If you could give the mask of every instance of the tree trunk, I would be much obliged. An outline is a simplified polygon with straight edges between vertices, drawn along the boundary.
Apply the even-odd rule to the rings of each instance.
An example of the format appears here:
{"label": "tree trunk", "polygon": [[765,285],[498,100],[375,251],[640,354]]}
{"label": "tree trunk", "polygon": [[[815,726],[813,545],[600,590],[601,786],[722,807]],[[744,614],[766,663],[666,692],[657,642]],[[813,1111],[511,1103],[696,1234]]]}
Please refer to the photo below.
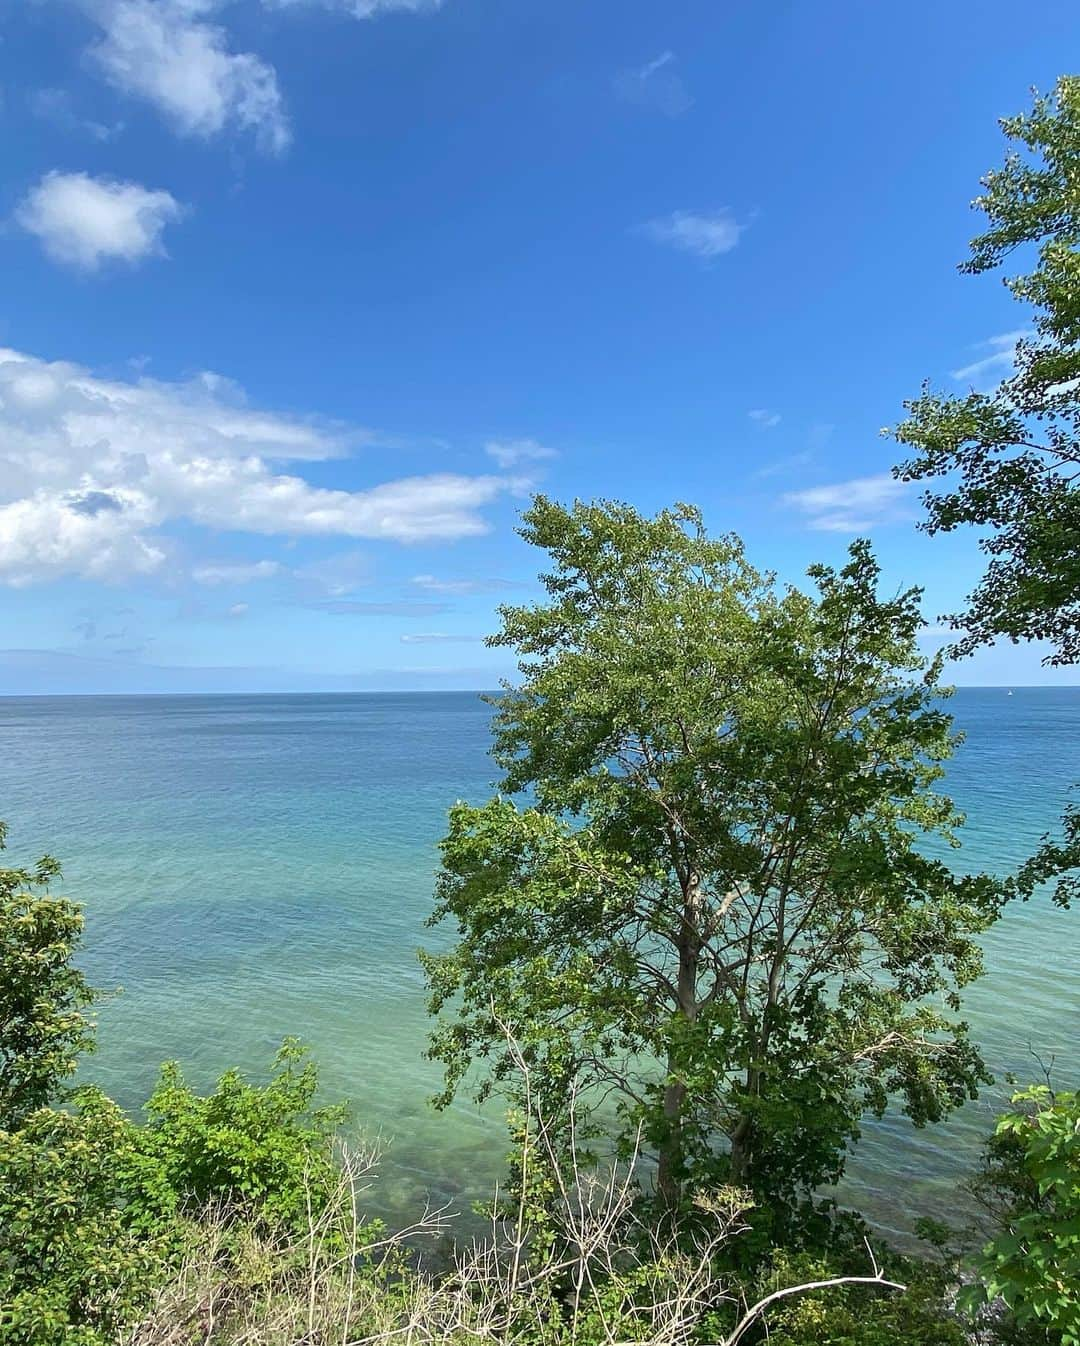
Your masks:
{"label": "tree trunk", "polygon": [[733,1186],[748,1187],[752,1161],[752,1120],[748,1113],[742,1113],[730,1135],[730,1180]]}
{"label": "tree trunk", "polygon": [[[688,1091],[685,1083],[680,1077],[682,1068],[677,1050],[673,1047],[669,1052],[663,1106],[666,1133],[658,1154],[658,1191],[664,1205],[670,1209],[677,1208],[682,1199],[682,1172],[684,1163],[683,1120]],[[700,919],[702,900],[699,876],[691,871],[683,888],[683,901],[676,943],[678,961],[676,1017],[693,1024],[699,1012],[697,990],[701,946]]]}
{"label": "tree trunk", "polygon": [[[665,1138],[659,1149],[657,1183],[659,1195],[664,1206],[670,1209],[677,1208],[681,1200],[681,1173],[683,1162],[682,1129],[682,1114],[687,1092],[685,1084],[678,1082],[670,1082],[665,1089],[663,1107],[666,1129]],[[679,1068],[673,1054],[669,1054],[668,1063],[669,1079]]]}

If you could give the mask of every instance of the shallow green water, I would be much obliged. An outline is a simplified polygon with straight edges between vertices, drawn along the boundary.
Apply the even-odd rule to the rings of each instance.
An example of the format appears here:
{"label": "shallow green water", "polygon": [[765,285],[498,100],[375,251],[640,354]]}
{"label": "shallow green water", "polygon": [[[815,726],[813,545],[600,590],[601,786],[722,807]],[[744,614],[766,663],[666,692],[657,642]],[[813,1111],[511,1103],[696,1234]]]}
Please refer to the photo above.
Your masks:
{"label": "shallow green water", "polygon": [[[313,1046],[328,1095],[350,1097],[365,1128],[390,1142],[377,1201],[386,1210],[415,1209],[424,1196],[469,1200],[499,1172],[505,1143],[500,1123],[464,1103],[439,1116],[426,1103],[439,1077],[422,1056],[426,1027],[417,947],[437,941],[424,927],[445,809],[457,798],[486,799],[496,772],[487,757],[489,711],[474,693],[443,694],[0,699],[0,806],[17,859],[50,849],[65,862],[65,889],[87,907],[85,969],[96,985],[124,987],[100,1012],[100,1050],[87,1073],[131,1107],[145,1099],[161,1059],[176,1057],[200,1087],[232,1063],[262,1071],[283,1034],[298,1034]],[[1056,818],[1080,769],[1080,689],[967,689],[958,693],[951,708],[969,739],[950,768],[948,787],[970,817],[957,865],[1003,869],[1022,857]],[[1077,1079],[1075,1049],[1080,1038],[1080,915],[1037,902],[1013,910],[987,941],[989,976],[968,994],[969,1016],[995,1070],[1038,1073],[1029,1051],[1056,1058],[1059,1078]],[[998,1089],[939,1128],[917,1133],[899,1116],[869,1128],[851,1167],[850,1196],[889,1228],[904,1228],[914,1211],[948,1213],[957,1204],[956,1186],[1001,1097]]]}

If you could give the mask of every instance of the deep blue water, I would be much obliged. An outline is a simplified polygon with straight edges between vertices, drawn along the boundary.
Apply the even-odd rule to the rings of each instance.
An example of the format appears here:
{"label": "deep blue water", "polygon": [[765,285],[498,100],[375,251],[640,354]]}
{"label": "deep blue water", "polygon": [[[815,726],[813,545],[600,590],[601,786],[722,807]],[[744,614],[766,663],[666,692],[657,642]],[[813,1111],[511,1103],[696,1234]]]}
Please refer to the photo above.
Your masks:
{"label": "deep blue water", "polygon": [[[350,1097],[365,1128],[390,1142],[379,1197],[386,1209],[412,1206],[423,1192],[469,1200],[499,1171],[506,1140],[501,1125],[464,1102],[440,1117],[426,1103],[439,1077],[422,1056],[426,1025],[417,947],[437,941],[424,927],[446,809],[456,798],[486,799],[497,774],[487,755],[489,710],[474,693],[411,694],[0,698],[0,816],[9,822],[12,856],[25,861],[48,849],[64,861],[64,889],[86,905],[85,969],[94,984],[124,989],[100,1009],[100,1051],[86,1072],[131,1107],[145,1099],[161,1059],[178,1058],[200,1087],[232,1063],[263,1072],[282,1035],[297,1034],[312,1044],[328,1095]],[[951,707],[968,739],[949,768],[947,788],[969,815],[957,866],[1003,871],[1024,857],[1059,814],[1080,771],[1080,689],[961,689]],[[1056,1061],[1057,1078],[1076,1080],[1080,1019],[1080,915],[1035,902],[1014,908],[986,940],[989,974],[967,996],[969,1017],[995,1071],[1039,1074],[1031,1053]],[[943,1126],[916,1133],[901,1117],[868,1128],[852,1168],[852,1197],[889,1227],[903,1227],[914,1210],[945,1212],[1002,1095],[999,1087]]]}

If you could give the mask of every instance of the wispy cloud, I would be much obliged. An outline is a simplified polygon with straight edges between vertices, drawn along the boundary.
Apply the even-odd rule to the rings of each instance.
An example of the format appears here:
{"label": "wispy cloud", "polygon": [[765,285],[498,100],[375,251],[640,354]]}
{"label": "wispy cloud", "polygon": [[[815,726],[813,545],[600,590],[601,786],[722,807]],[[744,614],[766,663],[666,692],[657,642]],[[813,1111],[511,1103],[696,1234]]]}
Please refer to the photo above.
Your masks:
{"label": "wispy cloud", "polygon": [[207,16],[219,7],[218,0],[83,0],[103,31],[90,56],[109,83],[125,94],[146,100],[157,108],[181,134],[208,138],[233,129],[253,134],[261,150],[276,154],[287,148],[292,135],[274,68],[253,53],[232,51],[226,30]]}
{"label": "wispy cloud", "polygon": [[111,650],[109,658],[84,656],[67,650],[0,649],[0,693],[8,695],[50,693],[249,692],[254,688],[266,691],[353,691],[362,689],[397,690],[445,686],[466,690],[497,684],[499,674],[511,670],[489,662],[483,667],[413,667],[377,668],[354,673],[312,672],[302,669],[277,666],[170,665],[131,659],[132,651]]}
{"label": "wispy cloud", "polygon": [[907,487],[889,474],[881,474],[785,493],[783,502],[803,514],[808,527],[815,530],[848,533],[866,532],[878,525],[902,521],[910,517]]}
{"label": "wispy cloud", "polygon": [[669,215],[648,221],[640,230],[654,241],[705,259],[710,259],[727,253],[736,247],[745,227],[736,220],[730,209],[723,208],[710,212],[698,213],[687,211],[676,211]]}
{"label": "wispy cloud", "polygon": [[153,255],[165,256],[162,236],[165,226],[184,215],[184,208],[168,191],[148,189],[140,184],[91,177],[84,173],[50,172],[28,192],[16,209],[15,220],[23,229],[38,238],[50,259],[91,272],[109,260],[133,264]]}
{"label": "wispy cloud", "polygon": [[448,633],[418,633],[414,634],[404,634],[399,637],[401,643],[411,645],[460,644],[482,643],[483,637],[479,636]]}
{"label": "wispy cloud", "polygon": [[613,90],[619,98],[629,103],[658,111],[669,117],[676,117],[687,111],[694,103],[682,79],[673,67],[676,60],[675,53],[668,50],[642,66],[627,68],[617,73],[612,80]]}
{"label": "wispy cloud", "polygon": [[335,615],[364,617],[379,616],[416,618],[440,615],[450,610],[450,605],[443,602],[378,601],[326,600],[307,604],[308,607]]}
{"label": "wispy cloud", "polygon": [[29,97],[30,107],[35,116],[52,124],[65,131],[85,136],[102,143],[112,140],[124,130],[123,122],[107,124],[82,115],[76,109],[67,90],[56,88],[44,88],[34,91]]}
{"label": "wispy cloud", "polygon": [[372,567],[370,559],[366,552],[353,549],[310,562],[297,568],[292,572],[294,579],[305,585],[312,586],[334,597],[341,597],[369,584],[372,578]]}
{"label": "wispy cloud", "polygon": [[768,429],[775,428],[781,421],[781,414],[766,409],[753,409],[747,413],[750,420],[762,429]]}
{"label": "wispy cloud", "polygon": [[438,593],[457,594],[466,594],[494,592],[519,587],[514,581],[496,578],[452,579],[441,578],[430,574],[421,574],[412,577],[411,583],[425,591]]}
{"label": "wispy cloud", "polygon": [[765,464],[757,469],[753,475],[759,478],[767,478],[787,475],[807,466],[814,461],[816,455],[813,449],[805,449]]}
{"label": "wispy cloud", "polygon": [[534,462],[551,459],[558,456],[558,451],[529,438],[501,441],[489,441],[485,446],[486,453],[503,469],[508,469],[526,462]]}
{"label": "wispy cloud", "polygon": [[835,427],[832,423],[816,422],[810,426],[806,436],[806,448],[785,455],[771,462],[765,463],[756,470],[754,475],[759,478],[764,478],[795,474],[815,461],[834,433]]}
{"label": "wispy cloud", "polygon": [[816,422],[811,426],[807,437],[810,450],[816,452],[824,448],[832,438],[836,428],[833,423],[825,422]]}
{"label": "wispy cloud", "polygon": [[397,12],[408,12],[413,13],[432,12],[441,8],[444,0],[261,0],[266,8],[279,10],[320,7],[326,9],[339,10],[358,19],[368,19],[384,13]]}
{"label": "wispy cloud", "polygon": [[955,628],[946,624],[935,623],[922,625],[918,633],[918,639],[939,643],[947,641],[956,641],[963,633],[962,629]]}
{"label": "wispy cloud", "polygon": [[983,384],[989,376],[993,376],[993,383],[1013,369],[1015,349],[1018,342],[1033,335],[1030,329],[1020,329],[995,336],[977,344],[975,349],[989,351],[986,355],[952,372],[952,377],[957,381],[973,383],[977,386]]}
{"label": "wispy cloud", "polygon": [[265,559],[249,563],[221,563],[196,566],[192,572],[192,578],[198,583],[209,586],[239,585],[272,578],[281,574],[283,567],[278,561]]}

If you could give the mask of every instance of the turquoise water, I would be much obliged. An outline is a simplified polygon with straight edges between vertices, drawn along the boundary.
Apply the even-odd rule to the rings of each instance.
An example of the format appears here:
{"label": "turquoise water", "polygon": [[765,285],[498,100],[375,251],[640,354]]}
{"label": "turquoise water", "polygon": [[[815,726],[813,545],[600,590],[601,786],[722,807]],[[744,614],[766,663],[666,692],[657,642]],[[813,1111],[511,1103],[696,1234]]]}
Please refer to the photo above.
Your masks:
{"label": "turquoise water", "polygon": [[[476,693],[416,694],[41,698],[0,699],[0,817],[8,819],[12,856],[23,861],[49,849],[64,861],[65,890],[86,905],[85,971],[96,985],[124,989],[100,1009],[100,1050],[86,1073],[131,1107],[145,1099],[162,1059],[177,1058],[200,1087],[232,1063],[263,1072],[283,1034],[298,1034],[313,1046],[328,1096],[351,1098],[364,1129],[389,1143],[377,1200],[385,1211],[413,1210],[425,1196],[467,1202],[499,1173],[506,1140],[498,1120],[464,1103],[439,1116],[426,1103],[439,1078],[422,1056],[426,1030],[423,985],[415,950],[439,939],[423,928],[446,808],[457,798],[486,799],[496,772],[487,755],[489,712]],[[1004,870],[1024,856],[1061,811],[1070,781],[1080,778],[1080,693],[1079,689],[961,689],[951,706],[967,740],[949,770],[948,788],[969,815],[958,866]],[[989,975],[966,997],[970,1019],[995,1071],[1038,1075],[1031,1053],[1056,1060],[1059,1079],[1077,1078],[1075,1050],[1080,1037],[1080,915],[1038,901],[1014,908],[987,940]],[[912,1214],[955,1210],[957,1185],[1002,1095],[999,1087],[941,1127],[918,1133],[900,1116],[868,1128],[851,1168],[851,1197],[889,1228],[904,1229]]]}

